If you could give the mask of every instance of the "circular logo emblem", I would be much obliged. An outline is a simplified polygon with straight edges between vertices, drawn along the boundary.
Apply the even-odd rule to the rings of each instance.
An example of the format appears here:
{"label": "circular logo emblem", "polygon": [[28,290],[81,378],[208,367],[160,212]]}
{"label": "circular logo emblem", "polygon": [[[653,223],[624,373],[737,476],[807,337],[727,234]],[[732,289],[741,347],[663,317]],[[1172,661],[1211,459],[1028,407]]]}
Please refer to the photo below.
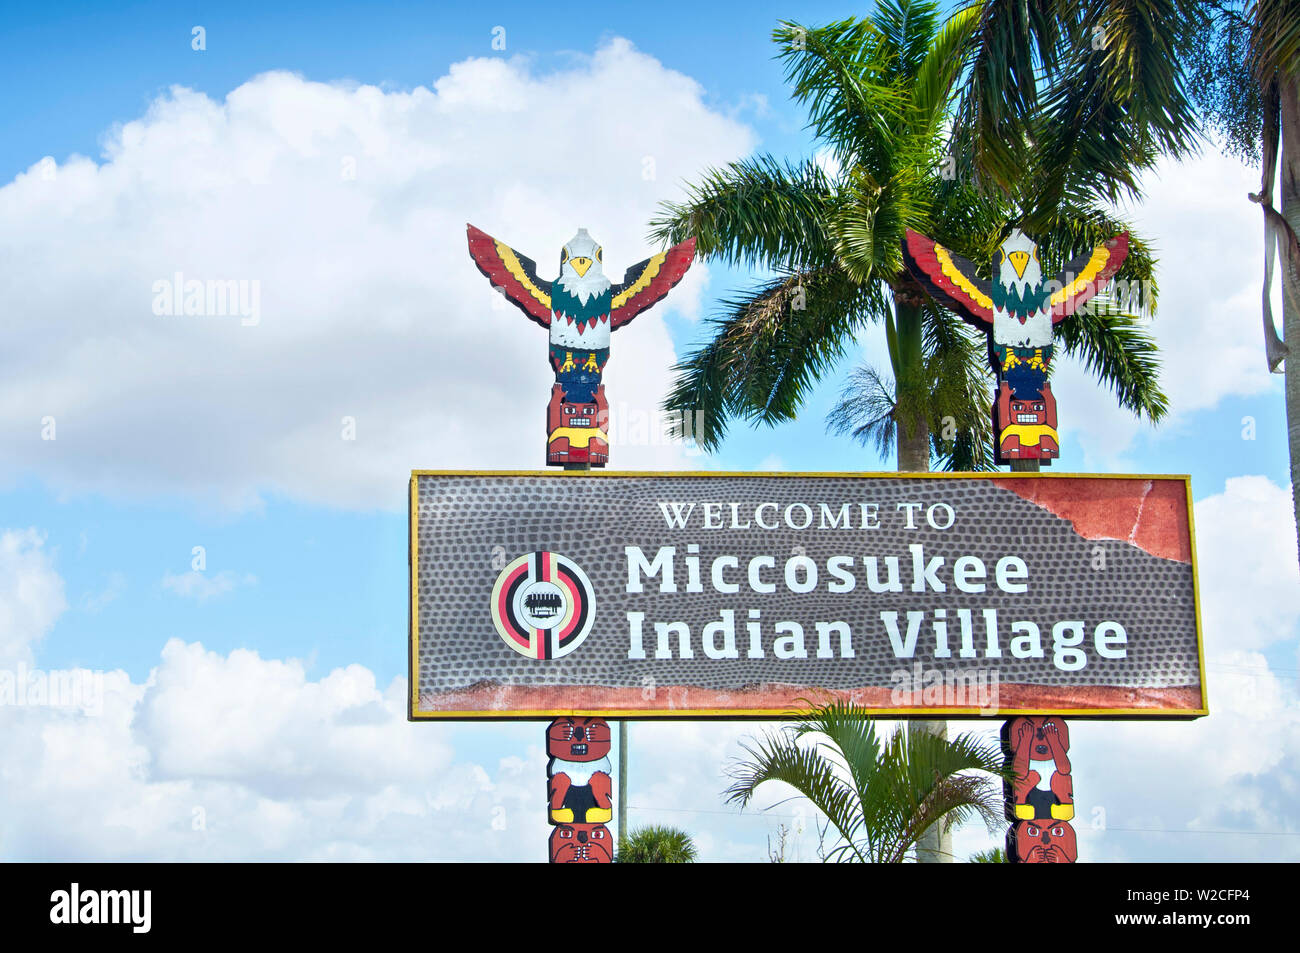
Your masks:
{"label": "circular logo emblem", "polygon": [[563,657],[573,651],[588,636],[594,617],[594,595],[591,583],[583,571],[568,557],[547,550],[521,555],[506,566],[495,583],[492,596],[492,615],[496,630],[507,645],[520,654],[532,659],[551,659]]}

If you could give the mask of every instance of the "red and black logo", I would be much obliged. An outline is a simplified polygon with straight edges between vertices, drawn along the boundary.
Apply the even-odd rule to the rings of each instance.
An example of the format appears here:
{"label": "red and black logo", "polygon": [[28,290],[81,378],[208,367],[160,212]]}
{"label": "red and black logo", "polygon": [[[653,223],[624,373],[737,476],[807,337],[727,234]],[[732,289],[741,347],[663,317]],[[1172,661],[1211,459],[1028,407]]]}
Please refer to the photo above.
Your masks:
{"label": "red and black logo", "polygon": [[589,579],[573,561],[557,553],[546,551],[539,551],[521,555],[504,568],[494,585],[491,610],[494,624],[503,641],[515,651],[529,658],[538,659],[560,658],[576,649],[590,631],[594,616],[594,593]]}

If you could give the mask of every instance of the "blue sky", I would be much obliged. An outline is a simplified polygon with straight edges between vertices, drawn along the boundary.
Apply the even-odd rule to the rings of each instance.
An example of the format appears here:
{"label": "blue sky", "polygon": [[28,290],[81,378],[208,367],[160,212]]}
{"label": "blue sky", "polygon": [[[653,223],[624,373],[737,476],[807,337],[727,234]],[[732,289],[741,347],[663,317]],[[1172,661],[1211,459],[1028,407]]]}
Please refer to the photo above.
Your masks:
{"label": "blue sky", "polygon": [[[15,543],[16,570],[60,581],[63,607],[31,611],[30,651],[39,666],[124,672],[123,742],[156,784],[221,784],[235,819],[242,789],[275,802],[278,781],[221,772],[175,754],[187,745],[148,716],[179,655],[159,661],[169,639],[203,647],[227,675],[242,648],[265,660],[300,659],[303,686],[355,665],[370,673],[375,700],[406,670],[406,523],[400,499],[410,467],[537,466],[541,452],[530,422],[545,369],[510,340],[502,354],[482,354],[475,343],[513,330],[513,316],[491,316],[455,225],[468,217],[524,250],[589,225],[619,267],[643,257],[648,213],[702,167],[757,150],[795,158],[814,152],[772,57],[771,28],[791,8],[776,4],[607,4],[584,14],[538,5],[320,4],[135,4],[118,7],[53,3],[10,12],[0,42],[0,80],[12,93],[0,113],[0,209],[7,219],[0,282],[21,322],[5,364],[26,388],[6,394],[0,427],[14,450],[0,464],[0,529],[37,532],[40,543]],[[1211,497],[1211,534],[1231,572],[1262,553],[1290,555],[1291,575],[1272,557],[1250,618],[1274,634],[1231,646],[1217,665],[1244,689],[1279,692],[1277,710],[1295,718],[1297,623],[1281,378],[1264,375],[1258,328],[1258,213],[1243,201],[1252,173],[1208,150],[1202,160],[1152,176],[1149,203],[1132,211],[1166,256],[1158,327],[1175,415],[1157,431],[1120,416],[1078,369],[1061,371],[1062,469],[1191,473],[1198,503]],[[800,421],[772,430],[738,426],[708,462],[661,448],[629,448],[624,465],[735,469],[890,470],[894,462],[825,432],[824,418],[854,361],[880,358],[880,342],[868,338],[813,395]],[[716,858],[760,855],[770,821],[726,815],[712,781],[701,792],[686,772],[659,779],[676,743],[715,768],[743,727],[638,727],[654,750],[634,766],[635,804],[691,819]],[[712,266],[688,295],[644,319],[610,367],[611,394],[653,408],[672,363],[702,339],[701,316],[749,275]],[[208,268],[210,276],[265,276],[268,321],[241,338],[232,326],[159,325],[133,290],[153,278]],[[454,728],[413,726],[440,777],[462,778],[477,811],[503,797],[537,726]],[[54,849],[39,833],[49,817],[33,812],[18,856],[87,856],[109,847],[141,856],[210,856],[154,830],[121,842],[89,830]],[[599,147],[572,141],[572,158],[539,155],[535,143],[567,104],[544,96],[589,77],[615,90],[575,127],[601,139]],[[358,144],[366,199],[304,196],[319,157],[337,165],[334,115]],[[458,371],[437,360],[451,333],[430,319],[444,293],[490,322],[454,342],[469,342]],[[437,440],[462,397],[492,422],[486,447]],[[458,197],[452,154],[491,135],[482,182]],[[489,121],[458,104],[493,91],[529,103],[522,118]],[[1254,803],[1235,826],[1297,826],[1296,810]],[[1182,856],[1157,837],[1139,850],[1115,834],[1096,849],[1112,856]],[[312,854],[311,810],[280,804],[307,833],[285,840],[285,856]],[[798,18],[812,25],[861,12],[839,3],[801,3]],[[357,446],[339,449],[337,417],[365,405]],[[652,181],[609,171],[650,151],[662,173]],[[1159,821],[1162,826],[1208,824],[1204,803]],[[433,129],[410,118],[438,82]],[[42,444],[32,437],[47,412],[58,419],[60,439]],[[1216,856],[1254,855],[1235,839],[1210,837]],[[55,194],[39,192],[39,162],[56,162]],[[644,146],[627,129],[660,121],[658,139]],[[188,577],[196,545],[207,558],[202,580]],[[355,265],[357,280],[332,286],[329,274]],[[329,310],[356,287],[358,309]],[[1277,782],[1269,764],[1252,774],[1259,786]],[[205,28],[206,50],[191,49],[193,26]],[[373,849],[360,833],[342,857]],[[506,50],[491,48],[496,26],[505,27]],[[1078,734],[1104,745],[1102,726]],[[435,174],[418,174],[427,147]]]}
{"label": "blue sky", "polygon": [[[173,85],[183,85],[219,99],[246,80],[268,70],[292,70],[314,80],[348,80],[400,90],[430,84],[454,61],[490,54],[494,27],[506,27],[507,54],[533,57],[542,69],[557,68],[615,35],[633,37],[640,49],[703,83],[706,101],[725,111],[745,109],[760,95],[769,109],[760,121],[764,146],[779,154],[807,151],[801,116],[786,101],[768,35],[783,9],[775,3],[747,7],[743,15],[724,5],[606,5],[600,17],[561,17],[545,6],[505,5],[484,17],[461,5],[385,4],[266,5],[262,4],[132,4],[114,11],[92,3],[18,11],[0,40],[0,79],[30,94],[10,101],[3,115],[0,170],[6,181],[48,154],[62,163],[72,153],[97,157],[110,126],[136,117]],[[183,629],[212,647],[256,646],[265,653],[313,657],[323,667],[357,661],[389,676],[404,670],[404,653],[392,635],[405,627],[405,589],[404,521],[401,515],[340,513],[273,499],[251,519],[206,510],[202,502],[149,499],[144,506],[54,497],[30,479],[0,500],[6,526],[30,522],[45,528],[61,554],[74,604],[111,588],[114,572],[128,574],[119,599],[95,613],[74,613],[60,623],[78,634],[49,648],[48,665],[121,666],[141,678],[156,661],[156,632]],[[213,567],[236,567],[259,580],[244,596],[252,604],[208,606],[200,613],[159,591],[155,577],[189,569],[191,545],[207,545]],[[810,417],[809,435],[797,428],[802,468],[835,470],[861,454],[820,436],[820,423],[834,396],[830,390]],[[769,453],[771,437],[738,432],[718,460],[725,466],[752,469]],[[845,15],[842,7],[814,4],[801,8],[808,23]],[[695,324],[677,321],[673,340],[686,343],[698,337]],[[190,49],[195,24],[206,28],[206,52]]]}

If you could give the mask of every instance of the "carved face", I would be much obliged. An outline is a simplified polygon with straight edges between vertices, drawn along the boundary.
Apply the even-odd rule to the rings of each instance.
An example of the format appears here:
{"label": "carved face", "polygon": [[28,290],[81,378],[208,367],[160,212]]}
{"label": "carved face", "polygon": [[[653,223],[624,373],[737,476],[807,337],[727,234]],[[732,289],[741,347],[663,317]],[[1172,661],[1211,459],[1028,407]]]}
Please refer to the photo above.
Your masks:
{"label": "carved face", "polygon": [[574,823],[557,825],[550,836],[550,862],[555,863],[612,863],[612,836],[604,824]]}
{"label": "carved face", "polygon": [[562,407],[562,426],[579,427],[592,427],[597,426],[598,410],[596,404],[566,403]]}
{"label": "carved face", "polygon": [[1063,719],[1048,716],[1029,718],[1033,731],[1031,746],[1031,760],[1051,760],[1053,757],[1051,741],[1054,736],[1059,742],[1060,751],[1069,751],[1069,739],[1068,726]]}
{"label": "carved face", "polygon": [[1038,394],[1028,393],[1023,400],[1012,396],[1010,388],[999,392],[998,401],[1000,410],[999,419],[1009,425],[1032,426],[1045,426],[1056,430],[1057,418],[1055,401],[1050,391]]}
{"label": "carved face", "polygon": [[611,731],[604,719],[585,717],[562,717],[554,720],[547,730],[547,750],[550,757],[576,762],[597,761],[608,756],[611,748]]}
{"label": "carved face", "polygon": [[1077,845],[1075,833],[1070,823],[1065,821],[1019,821],[1015,828],[1016,854],[1022,863],[1073,863],[1077,861]]}
{"label": "carved face", "polygon": [[1013,753],[1017,751],[1021,745],[1027,745],[1030,759],[1034,761],[1050,761],[1055,759],[1051,743],[1052,738],[1059,742],[1059,750],[1064,753],[1069,751],[1069,735],[1068,726],[1062,718],[1051,716],[1022,716],[1012,720],[1008,727],[1008,742]]}
{"label": "carved face", "polygon": [[1012,399],[1010,403],[1011,420],[1016,424],[1039,425],[1046,424],[1046,405],[1044,401],[1024,401]]}

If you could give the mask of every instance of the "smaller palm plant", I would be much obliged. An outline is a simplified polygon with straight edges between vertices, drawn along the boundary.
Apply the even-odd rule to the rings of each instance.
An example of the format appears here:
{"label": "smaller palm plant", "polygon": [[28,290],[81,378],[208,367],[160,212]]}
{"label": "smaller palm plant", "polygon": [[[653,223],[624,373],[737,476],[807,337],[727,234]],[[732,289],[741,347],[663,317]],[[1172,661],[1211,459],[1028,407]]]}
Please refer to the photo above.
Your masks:
{"label": "smaller palm plant", "polygon": [[688,833],[675,828],[651,825],[632,830],[627,838],[620,838],[615,863],[693,863],[697,858],[697,849]]}
{"label": "smaller palm plant", "polygon": [[882,741],[872,716],[863,708],[839,700],[815,706],[799,720],[745,748],[751,757],[732,766],[735,782],[726,792],[727,801],[745,807],[763,782],[783,781],[809,800],[825,817],[836,839],[823,855],[826,861],[900,863],[914,855],[919,838],[937,824],[949,829],[978,816],[991,830],[1003,820],[1002,781],[1008,776],[1000,746],[968,733],[951,740],[927,733],[909,733],[900,727]]}

